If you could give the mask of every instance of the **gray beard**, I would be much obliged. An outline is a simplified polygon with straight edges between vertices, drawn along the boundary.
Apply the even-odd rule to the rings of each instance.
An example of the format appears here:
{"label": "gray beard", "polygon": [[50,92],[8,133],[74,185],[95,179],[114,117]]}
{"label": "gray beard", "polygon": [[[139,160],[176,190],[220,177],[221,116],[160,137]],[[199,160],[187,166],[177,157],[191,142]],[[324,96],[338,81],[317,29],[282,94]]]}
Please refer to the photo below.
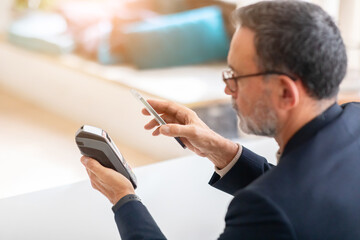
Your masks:
{"label": "gray beard", "polygon": [[262,136],[275,137],[277,130],[276,128],[277,124],[277,120],[275,112],[267,103],[266,99],[262,98],[255,103],[253,112],[248,116],[244,117],[238,108],[234,100],[232,98],[232,103],[233,107],[236,111],[239,119],[239,127],[244,133],[257,135]]}

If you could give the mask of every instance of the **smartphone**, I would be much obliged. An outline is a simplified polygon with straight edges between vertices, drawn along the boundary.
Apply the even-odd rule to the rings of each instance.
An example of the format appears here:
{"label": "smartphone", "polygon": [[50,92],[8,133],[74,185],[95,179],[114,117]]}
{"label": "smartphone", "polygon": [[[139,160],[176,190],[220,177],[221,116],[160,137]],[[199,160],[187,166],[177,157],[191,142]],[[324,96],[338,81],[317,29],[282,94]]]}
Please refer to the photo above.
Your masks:
{"label": "smartphone", "polygon": [[135,190],[137,186],[137,181],[136,177],[115,144],[106,131],[96,127],[88,125],[84,125],[76,132],[75,139],[76,143],[82,155],[92,158],[98,161],[101,165],[105,167],[110,168],[120,173],[128,179],[129,179]]}
{"label": "smartphone", "polygon": [[[159,124],[160,125],[166,125],[166,123],[158,114],[152,107],[137,91],[133,89],[131,89],[131,92],[135,98],[139,100],[145,107],[148,111],[155,119]],[[175,137],[175,139],[185,150],[186,148],[186,147],[184,143],[183,143],[179,137]]]}

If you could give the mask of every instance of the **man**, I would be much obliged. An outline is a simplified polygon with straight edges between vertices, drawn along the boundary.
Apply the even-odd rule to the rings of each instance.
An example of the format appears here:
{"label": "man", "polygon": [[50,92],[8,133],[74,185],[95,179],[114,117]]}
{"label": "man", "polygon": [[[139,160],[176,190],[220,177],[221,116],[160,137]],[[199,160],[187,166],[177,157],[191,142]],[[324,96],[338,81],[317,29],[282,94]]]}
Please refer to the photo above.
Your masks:
{"label": "man", "polygon": [[[152,135],[180,136],[189,149],[213,162],[216,170],[210,182],[211,185],[234,196],[225,218],[226,227],[218,239],[360,239],[360,104],[352,103],[342,106],[337,105],[336,100],[340,82],[345,76],[347,61],[345,48],[338,29],[328,15],[319,7],[310,3],[295,1],[273,1],[257,3],[237,10],[235,15],[239,25],[233,37],[228,57],[229,69],[223,72],[223,77],[226,84],[225,93],[231,96],[240,121],[240,127],[244,132],[273,137],[279,145],[278,164],[275,168],[264,159],[244,147],[223,138],[208,128],[191,110],[173,103],[153,100],[149,102],[168,124],[156,129]],[[114,205],[115,217],[122,239],[161,239],[165,238],[147,210],[141,202],[136,200],[132,186],[125,178],[113,171],[100,166],[96,161],[83,157],[82,162],[86,166],[93,186],[104,194]],[[157,126],[156,120],[152,120],[144,128],[151,129]],[[149,115],[144,109],[142,114]]]}

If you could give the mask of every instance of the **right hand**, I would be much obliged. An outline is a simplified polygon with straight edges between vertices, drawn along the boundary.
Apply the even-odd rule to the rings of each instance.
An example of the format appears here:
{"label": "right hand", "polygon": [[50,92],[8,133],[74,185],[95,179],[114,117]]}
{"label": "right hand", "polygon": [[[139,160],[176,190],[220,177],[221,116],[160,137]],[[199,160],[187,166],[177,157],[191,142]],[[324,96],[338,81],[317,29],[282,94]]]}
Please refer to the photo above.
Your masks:
{"label": "right hand", "polygon": [[[172,137],[180,137],[183,142],[190,150],[203,157],[206,157],[214,163],[217,168],[221,169],[227,165],[231,161],[238,151],[238,145],[235,143],[221,136],[210,129],[197,115],[194,111],[181,105],[168,101],[152,100],[148,100],[148,102],[161,116],[167,124],[157,128],[153,133],[154,136],[161,134]],[[149,130],[160,125],[154,119],[145,125],[145,129]],[[145,108],[141,111],[145,115],[150,115]]]}

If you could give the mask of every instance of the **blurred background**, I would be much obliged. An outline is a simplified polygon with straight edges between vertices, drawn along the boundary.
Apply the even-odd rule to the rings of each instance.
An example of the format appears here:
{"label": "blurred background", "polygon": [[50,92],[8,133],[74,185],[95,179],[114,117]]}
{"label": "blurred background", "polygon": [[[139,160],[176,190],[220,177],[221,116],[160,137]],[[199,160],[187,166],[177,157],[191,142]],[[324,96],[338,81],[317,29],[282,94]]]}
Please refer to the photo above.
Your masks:
{"label": "blurred background", "polygon": [[[259,139],[238,133],[236,116],[230,105],[230,99],[223,93],[224,85],[221,79],[221,70],[226,67],[226,58],[230,40],[234,30],[230,20],[230,14],[236,8],[257,1],[212,0],[1,0],[0,7],[0,198],[83,180],[87,177],[79,161],[80,155],[74,141],[74,134],[81,125],[88,124],[102,128],[110,134],[131,166],[135,167],[190,154],[189,150],[183,150],[172,138],[154,137],[142,128],[149,119],[140,114],[142,107],[129,92],[133,87],[146,97],[170,100],[191,107],[213,129],[227,138],[236,139],[242,138]],[[346,44],[349,60],[348,73],[341,86],[339,103],[360,99],[360,53],[360,0],[316,0],[312,1],[322,6],[334,19],[341,31]]]}

